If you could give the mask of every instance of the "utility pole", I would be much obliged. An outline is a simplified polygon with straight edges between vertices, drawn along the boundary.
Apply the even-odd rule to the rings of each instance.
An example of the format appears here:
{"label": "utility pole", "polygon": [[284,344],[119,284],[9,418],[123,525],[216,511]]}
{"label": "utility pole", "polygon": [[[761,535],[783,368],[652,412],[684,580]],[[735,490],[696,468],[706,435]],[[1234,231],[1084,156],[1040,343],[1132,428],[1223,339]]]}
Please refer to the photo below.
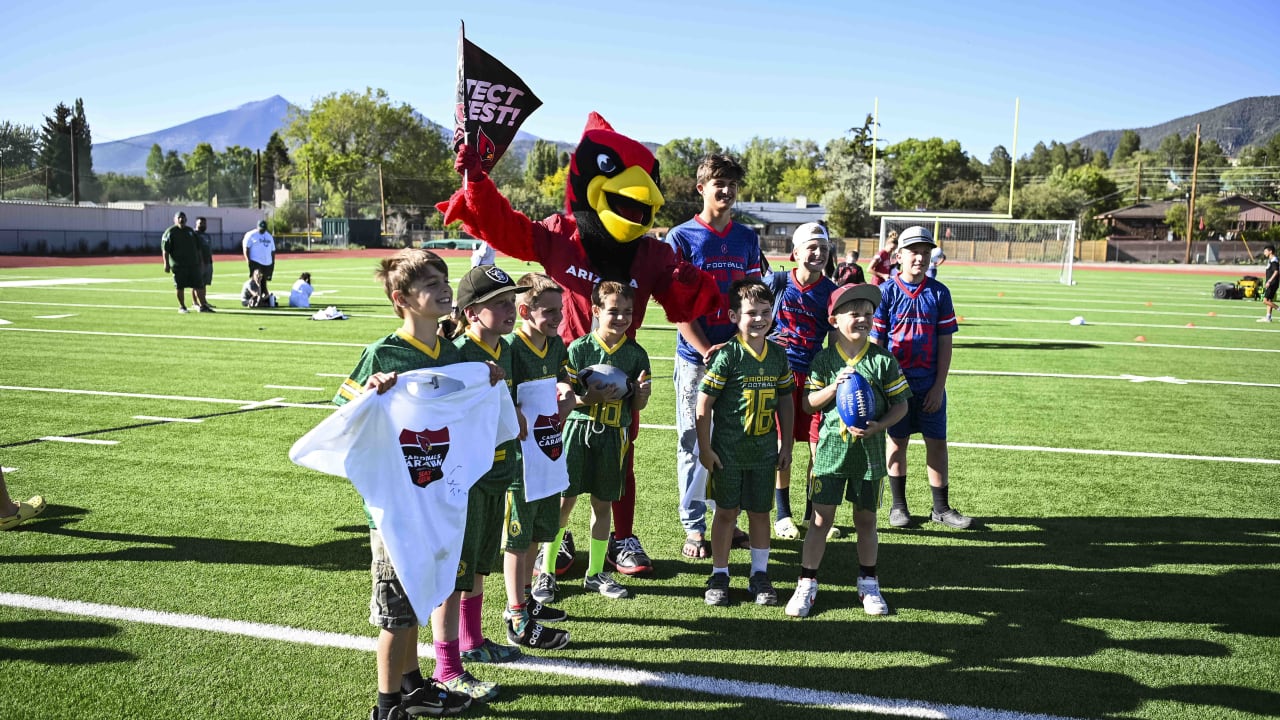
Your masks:
{"label": "utility pole", "polygon": [[1201,126],[1197,123],[1196,130],[1191,181],[1191,188],[1188,206],[1186,237],[1186,248],[1184,260],[1184,264],[1191,264],[1193,225],[1196,191]]}
{"label": "utility pole", "polygon": [[44,179],[45,195],[44,199],[45,203],[49,203],[49,167],[46,165],[44,168]]}
{"label": "utility pole", "polygon": [[79,188],[78,165],[76,134],[76,119],[72,116],[70,124],[71,130],[70,134],[71,146],[71,176],[72,198],[74,206],[79,204]]}
{"label": "utility pole", "polygon": [[381,212],[381,222],[380,233],[385,232],[386,226],[386,205],[383,178],[383,168],[380,162],[378,168],[379,188]]}
{"label": "utility pole", "polygon": [[0,200],[4,200],[4,182],[5,176],[3,163],[0,161]]}
{"label": "utility pole", "polygon": [[259,149],[255,154],[254,192],[257,199],[257,207],[260,211],[262,207],[261,178],[261,152]]}
{"label": "utility pole", "polygon": [[310,186],[310,177],[309,158],[305,161],[306,175],[306,232],[308,247],[309,251],[311,247],[310,229],[312,225]]}
{"label": "utility pole", "polygon": [[212,197],[211,174],[211,168],[212,162],[206,164],[206,205],[212,208]]}
{"label": "utility pole", "polygon": [[1141,203],[1142,191],[1142,161],[1139,159],[1137,167],[1136,195],[1135,200],[1135,205]]}

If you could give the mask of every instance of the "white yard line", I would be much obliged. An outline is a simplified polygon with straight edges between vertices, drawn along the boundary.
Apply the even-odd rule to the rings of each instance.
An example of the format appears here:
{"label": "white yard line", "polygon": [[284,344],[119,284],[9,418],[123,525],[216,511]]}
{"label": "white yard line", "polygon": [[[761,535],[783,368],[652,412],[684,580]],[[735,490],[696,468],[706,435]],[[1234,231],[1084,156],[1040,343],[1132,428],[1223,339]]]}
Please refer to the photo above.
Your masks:
{"label": "white yard line", "polygon": [[975,336],[961,333],[956,336],[956,346],[962,346],[969,341],[1033,343],[1047,343],[1077,345],[1123,346],[1173,349],[1272,353],[1280,353],[1280,348],[1251,348],[1191,345],[1145,342],[1133,342],[1071,339],[1045,338],[1008,337],[998,336]]}
{"label": "white yard line", "polygon": [[203,419],[195,418],[175,418],[158,416],[140,415],[134,415],[133,419],[152,421],[189,423],[198,424],[203,422]]}
{"label": "white yard line", "polygon": [[255,400],[233,399],[135,393],[75,389],[14,386],[0,385],[0,391],[17,391],[113,397],[207,403],[231,405],[242,407],[257,407],[266,406],[321,409],[332,412],[336,407],[330,404],[292,403],[275,400],[259,401]]}
{"label": "white yard line", "polygon": [[[967,720],[1068,720],[1058,716],[988,708],[879,697],[853,693],[815,690],[767,683],[730,680],[698,675],[640,670],[622,666],[526,657],[502,666],[520,671],[609,682],[636,687],[654,687],[681,693],[691,691],[738,700],[749,698],[897,717]],[[233,635],[260,639],[367,652],[376,651],[376,638],[268,624],[9,593],[0,593],[0,605],[30,610]],[[418,647],[419,657],[434,657],[433,645],[422,643]]]}
{"label": "white yard line", "polygon": [[78,444],[105,445],[114,445],[119,444],[119,441],[57,436],[44,436],[38,440],[49,442],[60,442]]}
{"label": "white yard line", "polygon": [[1144,376],[1127,374],[1119,375],[1098,375],[1055,373],[1038,373],[1005,371],[961,370],[952,369],[950,373],[954,375],[1024,377],[1124,381],[1133,383],[1158,382],[1183,385],[1189,384],[1227,385],[1253,387],[1280,388],[1280,383],[1261,383],[1238,381],[1185,379],[1168,376]]}
{"label": "white yard line", "polygon": [[302,386],[276,385],[269,384],[262,386],[266,389],[289,390],[320,392],[325,390],[325,388],[318,387]]}
{"label": "white yard line", "polygon": [[204,336],[137,333],[117,333],[97,331],[61,330],[37,328],[4,327],[5,331],[99,336],[114,337],[132,337],[139,338],[195,340],[218,342],[271,344],[364,348],[368,343],[351,343],[320,341],[309,341],[251,338],[218,337]]}
{"label": "white yard line", "polygon": [[[1145,323],[1094,322],[1087,322],[1088,325],[1103,327],[1124,327],[1185,330],[1196,330],[1265,333],[1278,333],[1280,330],[1269,328],[1246,328],[1196,325],[1192,326]],[[965,322],[979,321],[986,322],[1064,325],[1068,324],[1066,320],[1027,319],[1003,317],[982,317],[966,316]]]}

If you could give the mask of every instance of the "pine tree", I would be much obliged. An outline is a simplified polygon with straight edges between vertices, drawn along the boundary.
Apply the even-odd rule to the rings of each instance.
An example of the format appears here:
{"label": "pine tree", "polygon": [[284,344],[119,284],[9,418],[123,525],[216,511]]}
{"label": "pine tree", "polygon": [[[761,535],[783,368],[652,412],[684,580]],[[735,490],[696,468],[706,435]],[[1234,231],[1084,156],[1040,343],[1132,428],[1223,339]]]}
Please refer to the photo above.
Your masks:
{"label": "pine tree", "polygon": [[40,135],[40,165],[48,169],[48,189],[51,196],[68,197],[72,194],[72,160],[71,143],[74,129],[77,170],[80,180],[80,198],[96,196],[96,185],[93,174],[91,152],[92,144],[90,128],[86,118],[82,99],[76,99],[73,109],[60,102],[54,109],[52,116],[46,116]]}

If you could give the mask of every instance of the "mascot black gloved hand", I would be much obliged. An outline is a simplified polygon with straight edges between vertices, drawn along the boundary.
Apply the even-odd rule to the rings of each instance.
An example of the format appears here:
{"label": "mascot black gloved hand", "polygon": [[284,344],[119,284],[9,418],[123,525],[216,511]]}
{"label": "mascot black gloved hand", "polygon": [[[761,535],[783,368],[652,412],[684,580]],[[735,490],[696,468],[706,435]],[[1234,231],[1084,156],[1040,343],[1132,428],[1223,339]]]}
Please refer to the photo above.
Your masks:
{"label": "mascot black gloved hand", "polygon": [[663,205],[656,157],[642,144],[616,132],[600,115],[592,113],[569,167],[566,197],[567,214],[556,214],[535,222],[513,208],[483,171],[478,154],[466,144],[460,148],[454,167],[467,178],[462,187],[445,203],[438,204],[446,223],[462,220],[463,230],[513,258],[537,262],[564,288],[565,320],[559,329],[567,344],[591,330],[590,296],[593,286],[603,279],[630,284],[636,291],[634,319],[629,335],[633,335],[643,321],[644,311],[651,296],[657,300],[672,322],[686,322],[716,311],[722,302],[716,282],[709,274],[679,259],[670,247],[645,233],[651,229],[656,211]]}

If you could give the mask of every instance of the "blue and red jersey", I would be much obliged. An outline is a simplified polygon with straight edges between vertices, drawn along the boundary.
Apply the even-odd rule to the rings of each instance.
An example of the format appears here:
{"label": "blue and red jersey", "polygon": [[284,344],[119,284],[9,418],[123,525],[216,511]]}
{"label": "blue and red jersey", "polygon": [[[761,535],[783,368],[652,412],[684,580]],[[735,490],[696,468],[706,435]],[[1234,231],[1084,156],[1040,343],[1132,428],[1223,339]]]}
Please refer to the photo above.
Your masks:
{"label": "blue and red jersey", "polygon": [[[722,298],[726,299],[733,283],[746,277],[759,277],[761,273],[761,253],[758,235],[750,228],[731,221],[723,232],[717,232],[697,216],[671,230],[665,240],[675,251],[680,258],[710,274],[718,284]],[[736,334],[736,328],[729,318],[726,302],[715,314],[703,316],[697,320],[711,345],[726,342]],[[679,335],[677,343],[677,355],[690,362],[702,364],[702,356]]]}
{"label": "blue and red jersey", "polygon": [[925,278],[918,284],[907,283],[899,276],[895,276],[881,285],[882,298],[873,320],[872,339],[893,353],[908,380],[935,376],[937,371],[938,337],[957,333],[958,326],[949,290],[935,279]]}
{"label": "blue and red jersey", "polygon": [[774,327],[770,338],[785,348],[789,364],[793,371],[807,376],[813,358],[822,347],[833,328],[829,321],[828,304],[831,295],[838,287],[830,278],[821,275],[817,281],[805,286],[800,285],[794,270],[773,272],[766,282],[775,295],[774,308]]}

